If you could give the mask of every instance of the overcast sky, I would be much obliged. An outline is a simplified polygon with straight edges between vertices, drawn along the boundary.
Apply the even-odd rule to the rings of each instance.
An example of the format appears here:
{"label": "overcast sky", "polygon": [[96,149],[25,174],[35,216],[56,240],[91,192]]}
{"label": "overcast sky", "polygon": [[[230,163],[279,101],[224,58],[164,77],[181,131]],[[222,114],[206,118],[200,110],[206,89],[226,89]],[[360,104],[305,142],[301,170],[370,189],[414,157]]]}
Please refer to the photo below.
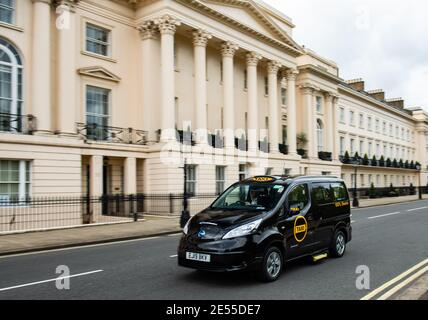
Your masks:
{"label": "overcast sky", "polygon": [[401,97],[405,99],[406,107],[422,106],[428,111],[428,2],[419,0],[278,0],[263,0],[278,9],[291,18],[296,26],[294,30],[294,38],[299,44],[304,45],[325,57],[336,62],[340,69],[340,76],[345,79],[363,78],[366,82],[366,90],[385,89],[387,99]]}

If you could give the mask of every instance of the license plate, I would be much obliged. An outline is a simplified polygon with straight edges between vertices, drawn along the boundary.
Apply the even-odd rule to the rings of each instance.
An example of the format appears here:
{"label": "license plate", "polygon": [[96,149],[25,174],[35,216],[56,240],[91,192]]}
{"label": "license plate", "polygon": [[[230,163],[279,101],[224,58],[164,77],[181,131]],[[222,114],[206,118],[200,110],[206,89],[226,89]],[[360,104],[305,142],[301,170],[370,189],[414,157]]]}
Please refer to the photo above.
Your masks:
{"label": "license plate", "polygon": [[186,259],[191,260],[203,262],[210,262],[210,255],[206,254],[194,253],[190,252],[186,252]]}

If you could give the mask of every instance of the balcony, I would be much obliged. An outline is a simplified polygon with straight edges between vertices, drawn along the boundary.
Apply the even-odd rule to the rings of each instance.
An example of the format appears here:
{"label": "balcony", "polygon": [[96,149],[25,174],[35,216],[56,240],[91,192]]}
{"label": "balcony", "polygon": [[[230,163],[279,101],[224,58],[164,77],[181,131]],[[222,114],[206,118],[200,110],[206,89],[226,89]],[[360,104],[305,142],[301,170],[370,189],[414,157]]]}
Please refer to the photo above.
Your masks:
{"label": "balcony", "polygon": [[308,157],[307,150],[303,149],[297,149],[297,154],[301,156],[303,160],[304,159],[308,159]]}
{"label": "balcony", "polygon": [[27,134],[31,135],[36,129],[36,118],[32,115],[21,115],[6,113],[0,113],[0,132]]}
{"label": "balcony", "polygon": [[77,123],[77,131],[78,135],[82,137],[86,141],[96,141],[114,143],[124,144],[143,145],[147,145],[147,131],[132,129],[134,128],[124,128],[100,125],[95,123],[89,124]]}
{"label": "balcony", "polygon": [[279,144],[279,152],[285,155],[288,155],[289,151],[288,149],[288,145],[284,144]]}
{"label": "balcony", "polygon": [[401,169],[416,170],[419,163],[412,161],[406,161],[394,159],[387,158],[386,161],[383,156],[379,160],[374,157],[371,160],[367,157],[361,157],[356,154],[354,157],[349,157],[349,154],[345,154],[344,156],[339,156],[339,160],[344,164],[357,165],[371,167],[379,167],[392,168]]}
{"label": "balcony", "polygon": [[331,163],[332,159],[332,154],[331,152],[327,152],[322,151],[318,152],[318,158],[323,161],[330,161]]}

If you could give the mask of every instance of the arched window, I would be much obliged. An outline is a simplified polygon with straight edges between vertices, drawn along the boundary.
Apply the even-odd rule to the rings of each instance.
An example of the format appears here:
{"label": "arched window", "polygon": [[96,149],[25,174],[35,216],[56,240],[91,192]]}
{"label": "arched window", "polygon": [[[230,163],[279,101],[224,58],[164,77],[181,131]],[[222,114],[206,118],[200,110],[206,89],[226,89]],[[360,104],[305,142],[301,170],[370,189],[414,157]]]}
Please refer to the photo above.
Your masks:
{"label": "arched window", "polygon": [[317,137],[318,151],[320,152],[324,151],[324,127],[322,122],[319,118],[317,121]]}
{"label": "arched window", "polygon": [[22,89],[22,81],[23,73],[22,62],[18,52],[12,44],[5,40],[0,38],[0,131],[20,131],[22,127],[22,123],[20,116],[22,113],[23,96]]}

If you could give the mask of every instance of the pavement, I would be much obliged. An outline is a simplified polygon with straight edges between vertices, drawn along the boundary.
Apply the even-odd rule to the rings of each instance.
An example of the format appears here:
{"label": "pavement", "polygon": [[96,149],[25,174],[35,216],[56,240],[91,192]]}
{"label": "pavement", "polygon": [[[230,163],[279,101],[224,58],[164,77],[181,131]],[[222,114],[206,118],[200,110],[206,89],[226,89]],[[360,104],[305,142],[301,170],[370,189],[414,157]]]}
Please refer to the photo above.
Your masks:
{"label": "pavement", "polygon": [[[0,300],[29,299],[157,299],[161,300],[182,299],[243,300],[247,299],[264,300],[306,300],[311,299],[344,300],[395,299],[415,284],[425,292],[427,288],[422,280],[428,267],[428,232],[428,200],[356,209],[352,210],[353,239],[349,244],[345,256],[340,259],[326,259],[316,264],[308,264],[304,259],[287,263],[284,272],[276,282],[267,284],[259,282],[252,274],[245,273],[215,274],[199,272],[177,266],[176,254],[180,234],[174,233],[162,235],[159,221],[170,226],[173,233],[177,231],[178,219],[161,219],[150,218],[140,223],[131,223],[127,225],[135,237],[141,234],[149,225],[160,233],[156,236],[147,234],[145,238],[60,249],[4,256],[0,257]],[[367,287],[358,288],[360,266],[368,267],[369,274]],[[69,280],[69,290],[60,288],[57,277],[62,275]],[[69,230],[77,233],[84,229],[91,235],[98,227]],[[63,236],[67,230],[63,230],[58,234]],[[105,239],[112,235],[104,232]],[[57,240],[62,241],[59,235]]]}

